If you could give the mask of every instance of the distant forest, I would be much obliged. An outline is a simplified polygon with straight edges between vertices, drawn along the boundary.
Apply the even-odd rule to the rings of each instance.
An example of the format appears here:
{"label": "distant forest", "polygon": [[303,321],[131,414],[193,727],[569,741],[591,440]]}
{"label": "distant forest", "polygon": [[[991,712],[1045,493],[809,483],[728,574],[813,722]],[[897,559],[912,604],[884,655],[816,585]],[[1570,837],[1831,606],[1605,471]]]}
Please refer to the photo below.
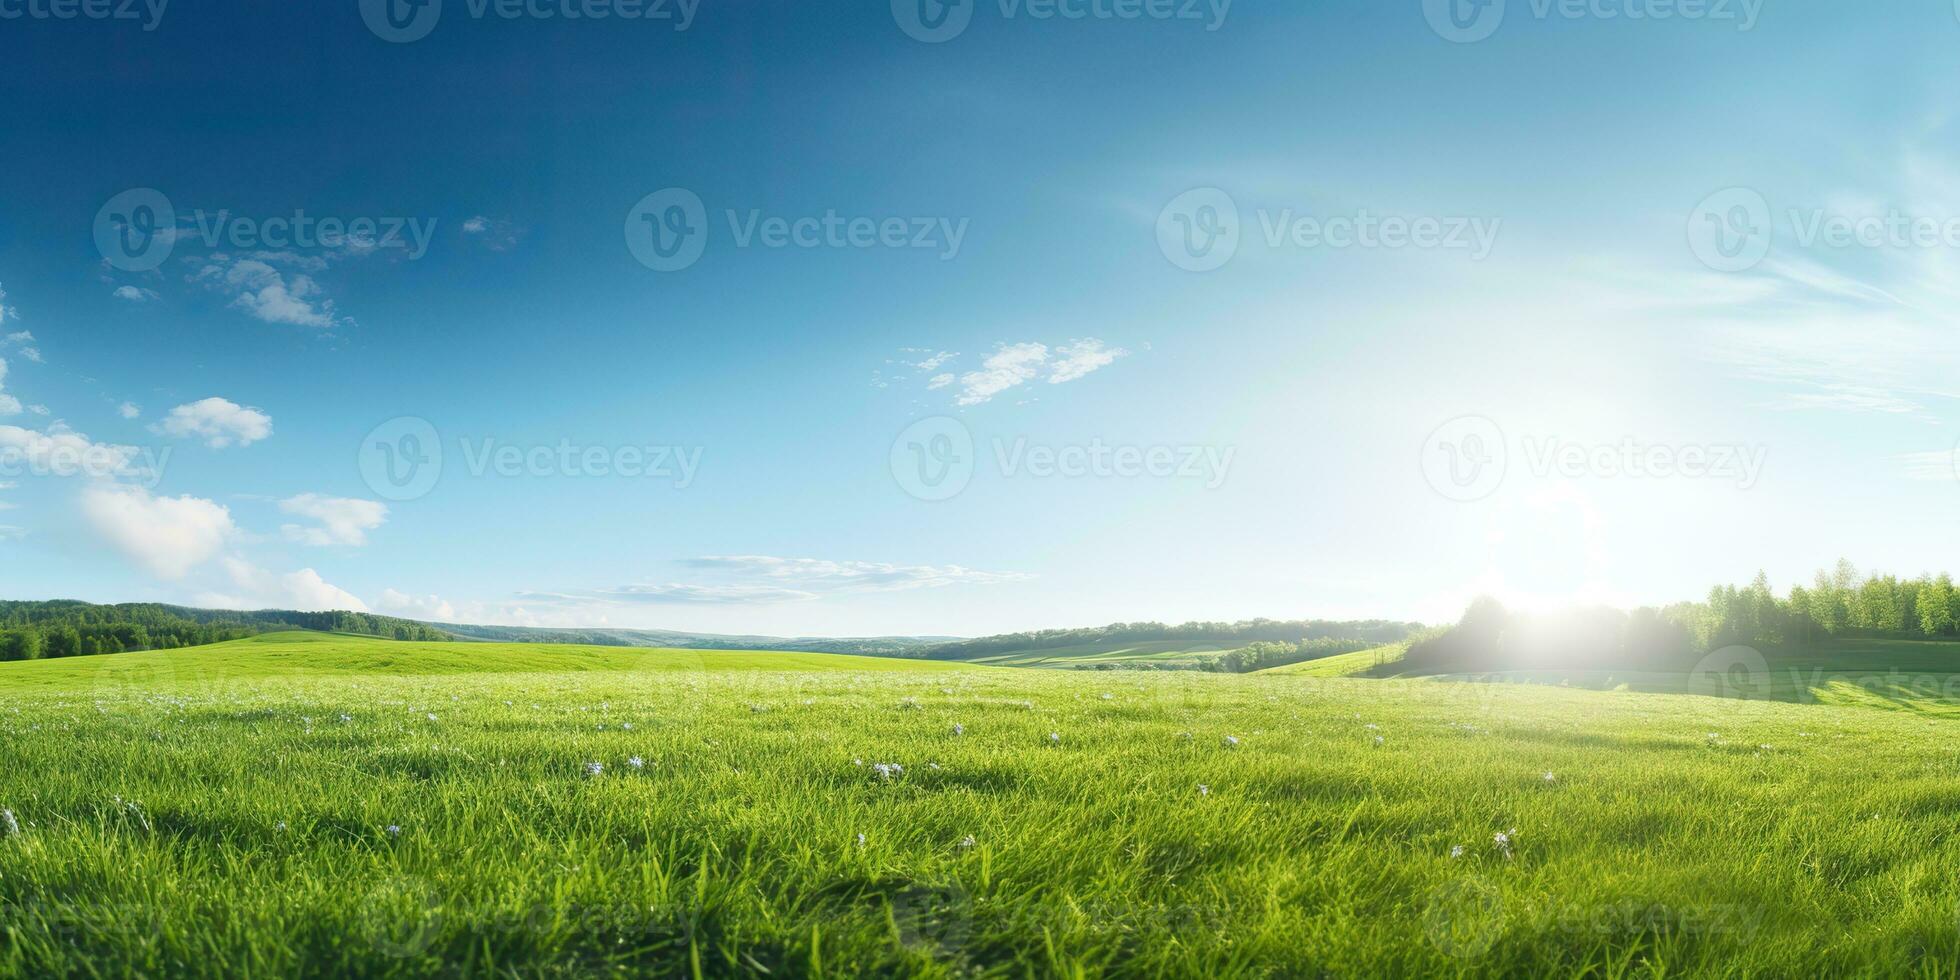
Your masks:
{"label": "distant forest", "polygon": [[364,613],[267,610],[250,612],[194,609],[169,605],[141,603],[101,605],[69,600],[0,601],[0,662],[186,647],[237,639],[258,633],[295,628],[361,634],[403,640],[442,640],[453,638],[440,630],[416,622]]}
{"label": "distant forest", "polygon": [[1412,644],[1399,669],[1426,672],[1560,668],[1637,669],[1687,666],[1707,652],[1736,644],[1764,649],[1799,648],[1828,638],[1935,639],[1960,637],[1960,592],[1948,574],[1905,579],[1890,575],[1860,574],[1849,561],[1840,561],[1833,570],[1818,572],[1810,585],[1793,586],[1786,596],[1778,597],[1762,573],[1746,586],[1715,586],[1706,600],[1624,611],[1600,608],[1541,614],[1513,612],[1488,597],[1475,601],[1455,627]]}
{"label": "distant forest", "polygon": [[1176,642],[1232,648],[1204,668],[1228,672],[1242,672],[1401,642],[1424,628],[1421,624],[1378,620],[1348,621],[1255,619],[1241,622],[1192,622],[1174,626],[1156,622],[1120,623],[1102,627],[1021,632],[941,644],[926,651],[925,657],[942,660],[966,660],[1032,651],[1105,644]]}

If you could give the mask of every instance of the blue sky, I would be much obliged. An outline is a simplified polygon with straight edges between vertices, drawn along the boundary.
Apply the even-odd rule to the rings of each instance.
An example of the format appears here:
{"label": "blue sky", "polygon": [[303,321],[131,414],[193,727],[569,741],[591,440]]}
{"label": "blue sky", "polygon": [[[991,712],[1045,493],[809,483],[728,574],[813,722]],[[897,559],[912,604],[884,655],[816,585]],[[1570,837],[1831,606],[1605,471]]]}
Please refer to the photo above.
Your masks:
{"label": "blue sky", "polygon": [[[1447,620],[1477,591],[1525,604],[1668,602],[1765,569],[1780,587],[1840,557],[1902,575],[1941,568],[1960,548],[1954,449],[1960,351],[1960,133],[1947,107],[1960,65],[1960,22],[1945,3],[1870,10],[1823,2],[1510,1],[1465,11],[1469,41],[1436,2],[1159,4],[991,2],[955,9],[957,35],[931,44],[906,33],[907,6],[661,2],[640,19],[566,19],[580,0],[514,9],[445,0],[394,42],[347,3],[168,5],[132,20],[48,17],[46,4],[0,4],[8,200],[1,212],[0,593],[13,597],[370,609],[421,618],[791,634],[977,633],[1146,619],[1375,616]],[[299,213],[373,235],[284,234]],[[397,486],[385,472],[434,446],[442,461]]]}

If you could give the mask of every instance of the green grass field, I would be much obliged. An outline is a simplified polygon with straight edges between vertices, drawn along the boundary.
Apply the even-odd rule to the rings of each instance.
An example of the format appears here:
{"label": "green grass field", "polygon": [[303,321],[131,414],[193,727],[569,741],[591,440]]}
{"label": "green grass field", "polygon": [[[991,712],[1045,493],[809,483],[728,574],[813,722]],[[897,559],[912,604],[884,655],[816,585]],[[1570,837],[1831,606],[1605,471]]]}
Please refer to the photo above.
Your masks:
{"label": "green grass field", "polygon": [[1862,704],[1731,700],[1573,686],[1198,672],[1090,674],[833,656],[393,642],[285,633],[185,651],[0,664],[0,803],[20,826],[0,825],[0,975],[535,976],[614,974],[820,976],[1953,976],[1960,965],[1960,742],[1941,717]]}

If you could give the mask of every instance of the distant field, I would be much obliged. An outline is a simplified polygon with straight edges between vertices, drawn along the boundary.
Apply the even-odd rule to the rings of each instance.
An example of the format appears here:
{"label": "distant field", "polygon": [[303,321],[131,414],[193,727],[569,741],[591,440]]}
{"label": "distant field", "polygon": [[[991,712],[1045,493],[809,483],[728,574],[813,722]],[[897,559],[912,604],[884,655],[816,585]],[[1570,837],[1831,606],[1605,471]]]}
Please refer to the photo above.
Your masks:
{"label": "distant field", "polygon": [[1238,647],[1180,641],[1149,641],[1145,642],[1111,642],[1039,649],[957,662],[986,665],[1070,669],[1085,665],[1129,663],[1152,663],[1164,666],[1201,664]]}
{"label": "distant field", "polygon": [[1407,648],[1407,644],[1393,644],[1312,660],[1264,669],[1255,673],[1272,676],[1293,675],[1319,677],[1352,677],[1393,665],[1400,661]]}
{"label": "distant field", "polygon": [[[1857,705],[1930,714],[1960,714],[1960,643],[1949,641],[1917,641],[1866,639],[1829,641],[1800,652],[1764,651],[1758,661],[1742,650],[1701,665],[1705,671],[1550,670],[1434,675],[1431,680],[1562,685],[1577,688],[1678,694],[1723,692],[1732,697],[1816,704]],[[1727,675],[1712,673],[1717,667],[1727,667]]]}
{"label": "distant field", "polygon": [[[836,656],[410,643],[290,634],[172,652],[0,665],[0,802],[21,828],[0,833],[0,976],[766,975],[771,976],[1950,976],[1960,969],[1959,743],[1941,718],[1850,704],[1747,701],[1535,684],[1330,678],[1303,671],[1245,674],[1031,671]],[[1918,645],[1863,650],[1866,665],[1935,666],[1943,652]]]}

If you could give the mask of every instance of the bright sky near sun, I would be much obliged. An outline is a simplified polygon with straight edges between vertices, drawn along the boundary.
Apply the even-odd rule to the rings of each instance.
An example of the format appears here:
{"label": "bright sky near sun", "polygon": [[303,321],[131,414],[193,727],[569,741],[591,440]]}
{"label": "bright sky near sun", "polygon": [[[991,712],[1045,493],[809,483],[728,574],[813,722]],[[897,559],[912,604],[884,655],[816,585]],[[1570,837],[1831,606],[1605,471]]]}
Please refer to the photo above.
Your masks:
{"label": "bright sky near sun", "polygon": [[1955,469],[1960,293],[1960,23],[1947,3],[1380,2],[809,4],[661,0],[600,20],[579,0],[529,6],[337,2],[137,5],[131,19],[26,15],[0,20],[7,203],[0,220],[0,595],[245,607],[360,608],[423,619],[780,634],[972,634],[1117,621],[1370,616],[1448,620],[1479,591],[1524,604],[1667,602],[1766,570],[1779,589],[1840,558],[1902,574],[1960,566],[1960,482]]}

